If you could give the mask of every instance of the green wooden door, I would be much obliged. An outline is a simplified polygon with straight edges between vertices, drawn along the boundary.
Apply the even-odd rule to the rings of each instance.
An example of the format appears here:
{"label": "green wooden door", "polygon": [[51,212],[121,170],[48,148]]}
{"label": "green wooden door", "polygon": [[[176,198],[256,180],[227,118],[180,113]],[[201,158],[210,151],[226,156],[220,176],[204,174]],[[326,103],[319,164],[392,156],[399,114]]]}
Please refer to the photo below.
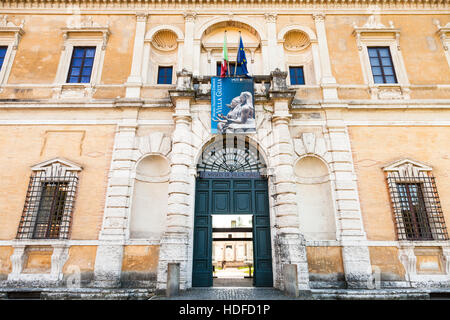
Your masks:
{"label": "green wooden door", "polygon": [[212,274],[212,223],[211,214],[253,214],[254,282],[254,286],[273,286],[270,227],[267,180],[261,179],[212,179],[198,178],[196,184],[196,196],[194,226],[193,280],[192,285],[196,287],[212,286],[213,281]]}

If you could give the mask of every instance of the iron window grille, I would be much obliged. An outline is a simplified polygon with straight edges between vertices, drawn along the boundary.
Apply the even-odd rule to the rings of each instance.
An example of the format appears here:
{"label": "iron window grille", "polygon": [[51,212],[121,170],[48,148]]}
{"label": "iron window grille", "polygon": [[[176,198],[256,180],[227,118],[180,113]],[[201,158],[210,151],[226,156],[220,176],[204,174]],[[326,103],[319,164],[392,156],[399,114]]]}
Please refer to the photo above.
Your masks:
{"label": "iron window grille", "polygon": [[441,205],[435,182],[435,178],[429,174],[422,172],[420,176],[412,176],[400,175],[399,172],[390,172],[387,178],[393,208],[398,240],[417,240],[421,241],[434,240],[449,240],[446,228]]}
{"label": "iron window grille", "polygon": [[289,67],[290,79],[290,84],[293,85],[303,85],[305,84],[304,73],[303,67]]}
{"label": "iron window grille", "polygon": [[91,75],[93,67],[95,55],[96,47],[74,47],[72,55],[71,62],[67,79],[67,83],[89,83],[91,79]]}
{"label": "iron window grille", "polygon": [[32,173],[30,179],[23,211],[17,235],[17,239],[67,239],[69,234],[78,180],[78,176],[74,171],[58,170],[59,175],[53,175],[49,177],[47,171],[36,171]]}
{"label": "iron window grille", "polygon": [[389,47],[368,47],[368,51],[370,63],[374,81],[375,84],[397,83],[397,80]]}

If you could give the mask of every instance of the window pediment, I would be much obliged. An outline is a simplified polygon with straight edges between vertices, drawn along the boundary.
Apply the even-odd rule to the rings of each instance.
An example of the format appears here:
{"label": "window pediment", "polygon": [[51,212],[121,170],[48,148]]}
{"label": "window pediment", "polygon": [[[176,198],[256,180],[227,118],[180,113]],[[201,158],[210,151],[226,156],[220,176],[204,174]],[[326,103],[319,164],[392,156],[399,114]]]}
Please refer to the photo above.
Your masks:
{"label": "window pediment", "polygon": [[17,49],[18,44],[23,34],[25,33],[23,29],[24,23],[24,19],[19,26],[16,25],[12,22],[7,20],[8,16],[6,15],[2,16],[0,16],[0,37],[3,38],[12,38],[14,39],[13,44],[13,49]]}
{"label": "window pediment", "polygon": [[91,17],[86,17],[82,20],[78,19],[76,17],[68,21],[67,26],[61,29],[63,34],[65,44],[67,40],[70,39],[81,40],[79,39],[88,40],[92,39],[96,40],[101,39],[102,45],[102,50],[105,50],[108,39],[110,34],[109,27],[109,23],[106,24],[106,26],[102,26],[99,24],[93,21]]}
{"label": "window pediment", "polygon": [[384,167],[383,166],[383,170],[387,172],[395,172],[401,176],[407,176],[411,177],[416,176],[420,176],[427,172],[432,171],[432,168],[420,162],[408,159],[402,159],[404,160],[399,160],[392,163]]}
{"label": "window pediment", "polygon": [[57,176],[64,176],[64,173],[68,171],[73,171],[77,172],[82,170],[82,167],[79,165],[66,159],[60,158],[55,158],[37,164],[31,167],[32,171],[45,171],[46,176],[50,177]]}

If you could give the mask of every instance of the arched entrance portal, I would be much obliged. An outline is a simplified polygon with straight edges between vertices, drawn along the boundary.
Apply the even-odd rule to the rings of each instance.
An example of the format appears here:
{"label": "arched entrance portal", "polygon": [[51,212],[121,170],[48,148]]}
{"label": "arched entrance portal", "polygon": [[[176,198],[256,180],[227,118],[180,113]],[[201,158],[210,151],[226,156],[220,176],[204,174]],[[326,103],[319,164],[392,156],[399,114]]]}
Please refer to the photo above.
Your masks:
{"label": "arched entrance portal", "polygon": [[[217,259],[213,260],[213,241],[220,242],[226,241],[230,243],[230,247],[222,246],[224,251],[220,261],[226,264],[231,260],[230,255],[237,252],[232,247],[233,242],[240,242],[246,245],[240,251],[245,258],[244,263],[248,265],[248,276],[254,286],[269,287],[273,286],[272,260],[269,209],[268,191],[265,162],[258,150],[249,142],[248,138],[233,136],[227,136],[216,140],[205,147],[197,165],[198,175],[196,182],[195,217],[194,222],[193,272],[192,285],[196,287],[213,286],[213,271],[220,268]],[[242,228],[235,224],[228,227],[213,227],[213,220],[226,220],[226,217],[237,217],[245,221]],[[221,232],[226,233],[226,237],[214,236]],[[214,258],[218,255],[216,250]]]}

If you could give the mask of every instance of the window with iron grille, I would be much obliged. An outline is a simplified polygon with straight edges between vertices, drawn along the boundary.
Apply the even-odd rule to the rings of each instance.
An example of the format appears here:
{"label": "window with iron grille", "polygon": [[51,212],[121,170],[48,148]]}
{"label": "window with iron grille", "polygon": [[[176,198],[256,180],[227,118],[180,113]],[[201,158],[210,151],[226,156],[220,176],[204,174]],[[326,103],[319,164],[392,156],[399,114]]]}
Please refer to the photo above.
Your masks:
{"label": "window with iron grille", "polygon": [[429,173],[422,172],[418,174],[413,175],[411,170],[408,174],[393,171],[389,173],[387,178],[394,214],[397,230],[397,235],[399,240],[448,240],[448,236],[445,224],[441,206],[435,182],[435,178]]}
{"label": "window with iron grille", "polygon": [[71,62],[67,79],[67,83],[89,83],[91,79],[92,70],[94,62],[96,47],[74,47],[72,55]]}
{"label": "window with iron grille", "polygon": [[389,47],[368,47],[368,51],[374,82],[376,84],[397,83],[397,81],[393,64]]}
{"label": "window with iron grille", "polygon": [[17,239],[67,239],[69,235],[72,214],[78,180],[77,172],[70,170],[61,167],[56,171],[53,166],[53,170],[34,171],[31,175],[28,188],[23,211],[17,235]]}
{"label": "window with iron grille", "polygon": [[173,67],[171,66],[167,67],[159,66],[158,71],[158,75],[157,84],[172,84],[172,77]]}

